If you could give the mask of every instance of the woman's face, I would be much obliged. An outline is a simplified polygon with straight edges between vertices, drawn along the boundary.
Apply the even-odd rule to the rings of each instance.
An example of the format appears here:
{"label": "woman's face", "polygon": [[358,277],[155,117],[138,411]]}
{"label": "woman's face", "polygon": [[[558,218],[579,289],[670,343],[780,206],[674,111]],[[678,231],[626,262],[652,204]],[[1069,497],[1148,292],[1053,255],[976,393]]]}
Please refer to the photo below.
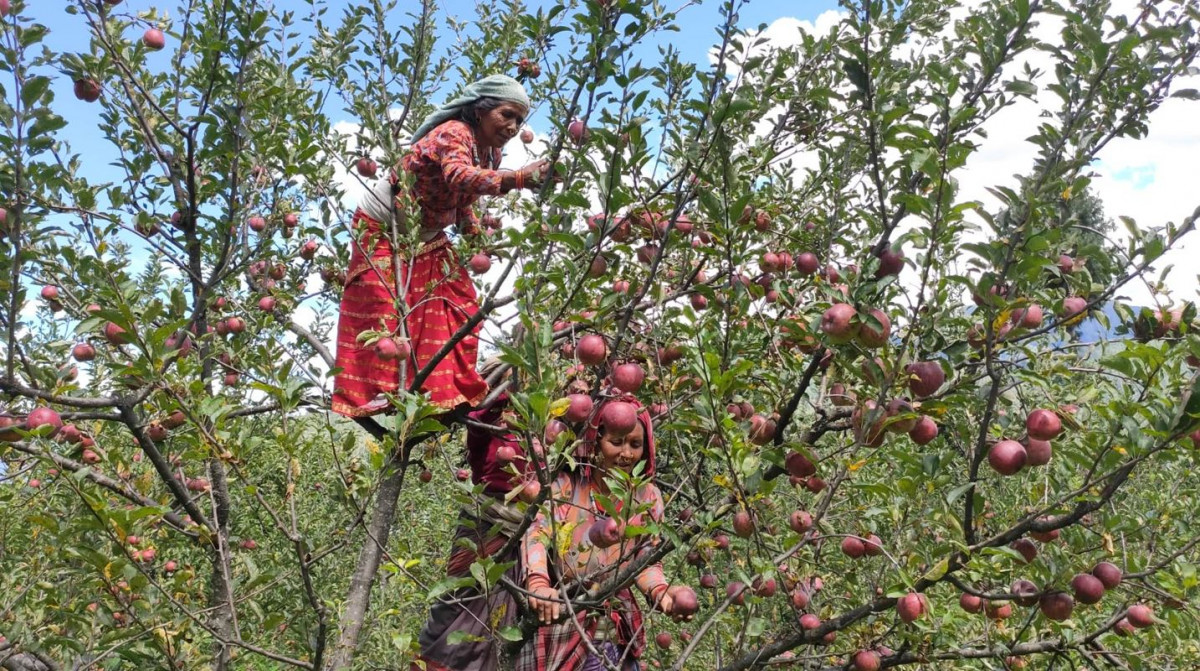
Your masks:
{"label": "woman's face", "polygon": [[528,112],[527,108],[517,103],[511,102],[504,102],[499,105],[479,115],[479,126],[477,130],[477,134],[480,144],[486,147],[500,148],[518,134]]}
{"label": "woman's face", "polygon": [[614,435],[606,429],[599,439],[599,449],[596,466],[603,472],[612,472],[615,468],[629,473],[643,456],[645,432],[642,424],[639,420],[631,432],[624,435]]}

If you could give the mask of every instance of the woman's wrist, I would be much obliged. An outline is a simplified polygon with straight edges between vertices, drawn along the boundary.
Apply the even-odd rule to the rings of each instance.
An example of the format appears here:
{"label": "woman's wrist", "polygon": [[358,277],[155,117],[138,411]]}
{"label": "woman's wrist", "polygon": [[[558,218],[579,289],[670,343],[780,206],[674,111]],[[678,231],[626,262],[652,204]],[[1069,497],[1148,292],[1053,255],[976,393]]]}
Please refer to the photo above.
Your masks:
{"label": "woman's wrist", "polygon": [[522,170],[510,170],[503,177],[505,191],[520,190],[526,187],[526,178]]}

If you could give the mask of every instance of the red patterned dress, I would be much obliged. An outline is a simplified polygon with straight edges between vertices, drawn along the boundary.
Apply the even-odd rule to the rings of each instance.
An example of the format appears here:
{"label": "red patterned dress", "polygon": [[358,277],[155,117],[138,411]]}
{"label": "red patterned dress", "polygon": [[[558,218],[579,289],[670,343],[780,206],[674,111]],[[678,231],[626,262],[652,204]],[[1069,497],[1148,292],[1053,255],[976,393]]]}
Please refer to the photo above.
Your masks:
{"label": "red patterned dress", "polygon": [[[395,177],[366,198],[394,197],[397,203],[410,195],[421,211],[422,245],[414,252],[400,247],[399,281],[407,312],[405,325],[412,351],[406,362],[379,360],[372,347],[358,343],[357,335],[367,330],[398,332],[400,324],[389,226],[381,223],[380,207],[361,204],[354,216],[354,237],[338,323],[335,383],[332,410],[350,417],[374,415],[391,407],[383,395],[398,392],[403,374],[406,389],[414,376],[477,311],[477,296],[473,285],[443,229],[455,224],[461,233],[475,230],[480,220],[471,207],[480,196],[504,194],[500,172],[491,168],[500,164],[499,149],[480,159],[472,127],[461,121],[447,121],[418,141],[402,161],[401,168],[415,177],[411,193],[391,195]],[[449,409],[463,403],[476,404],[487,394],[487,384],[477,372],[478,325],[438,362],[421,387],[434,405]]]}

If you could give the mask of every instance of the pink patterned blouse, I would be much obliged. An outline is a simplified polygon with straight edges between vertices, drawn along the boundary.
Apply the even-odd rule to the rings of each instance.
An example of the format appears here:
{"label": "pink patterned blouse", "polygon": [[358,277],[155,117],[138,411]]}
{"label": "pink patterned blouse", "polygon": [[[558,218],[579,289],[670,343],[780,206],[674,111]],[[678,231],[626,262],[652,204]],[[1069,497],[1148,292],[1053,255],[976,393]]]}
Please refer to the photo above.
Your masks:
{"label": "pink patterned blouse", "polygon": [[[569,532],[569,540],[556,568],[562,582],[582,578],[589,582],[602,582],[639,554],[648,551],[659,542],[656,535],[623,538],[621,542],[608,548],[597,548],[587,536],[593,522],[606,516],[594,499],[600,493],[592,480],[561,474],[553,484],[551,497],[547,504],[553,508],[554,529],[541,511],[526,533],[522,545],[523,559],[528,572],[527,586],[531,589],[549,584],[548,556],[546,545],[556,532],[560,540],[559,551],[563,550],[562,541]],[[664,507],[659,489],[653,483],[643,485],[634,496],[632,515],[626,523],[630,526],[644,526],[646,514],[655,523],[661,523]],[[648,566],[637,576],[636,585],[653,604],[668,585],[660,562]],[[624,556],[625,561],[617,563]]]}
{"label": "pink patterned blouse", "polygon": [[413,194],[423,213],[423,229],[440,229],[462,222],[473,228],[479,225],[479,217],[471,207],[481,195],[500,195],[504,193],[500,171],[493,169],[500,164],[501,151],[497,148],[488,155],[479,156],[474,132],[466,122],[448,120],[412,145],[411,151],[402,159],[402,169],[414,175]]}

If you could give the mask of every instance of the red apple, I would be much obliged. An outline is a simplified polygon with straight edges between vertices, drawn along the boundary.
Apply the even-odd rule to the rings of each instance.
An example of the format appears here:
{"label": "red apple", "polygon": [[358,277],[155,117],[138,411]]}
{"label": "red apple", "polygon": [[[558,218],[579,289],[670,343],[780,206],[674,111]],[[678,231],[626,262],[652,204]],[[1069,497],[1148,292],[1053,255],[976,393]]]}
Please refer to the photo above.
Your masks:
{"label": "red apple", "polygon": [[852,322],[857,313],[853,306],[845,303],[836,303],[824,312],[820,324],[821,330],[835,343],[842,343],[849,342],[856,334],[857,328]]}
{"label": "red apple", "polygon": [[531,129],[526,128],[521,131],[519,136],[521,140],[524,144],[529,144],[533,142],[534,138],[534,134]]}
{"label": "red apple", "polygon": [[972,614],[978,614],[983,608],[983,599],[968,593],[964,593],[960,596],[959,603],[961,608],[965,611]]}
{"label": "red apple", "polygon": [[791,601],[794,608],[800,609],[807,608],[810,602],[811,597],[806,588],[798,587],[791,592]]}
{"label": "red apple", "polygon": [[939,430],[935,421],[931,418],[927,416],[921,416],[913,427],[908,433],[911,439],[918,445],[922,446],[929,443],[937,437]]}
{"label": "red apple", "polygon": [[684,616],[694,615],[699,610],[699,605],[697,597],[694,591],[690,587],[682,586],[674,592],[673,599],[673,614]]}
{"label": "red apple", "polygon": [[546,443],[551,445],[555,443],[559,435],[566,431],[566,425],[562,422],[555,419],[551,419],[546,424],[543,435]]}
{"label": "red apple", "polygon": [[877,279],[889,276],[898,275],[903,270],[905,257],[902,250],[890,248],[887,248],[877,255],[879,259],[879,265],[875,273]]}
{"label": "red apple", "polygon": [[255,540],[251,539],[244,539],[239,542],[239,548],[247,550],[254,550],[257,548],[257,544]]}
{"label": "red apple", "polygon": [[1006,602],[1000,602],[990,601],[986,603],[986,609],[985,614],[989,619],[998,620],[1007,619],[1012,613],[1012,605]]}
{"label": "red apple", "polygon": [[619,523],[611,518],[606,517],[595,520],[588,530],[588,537],[594,546],[601,548],[607,548],[615,545],[620,541],[623,532]]}
{"label": "red apple", "polygon": [[732,603],[736,605],[743,605],[745,600],[746,587],[742,582],[736,581],[728,583],[726,588],[727,598],[730,598]]}
{"label": "red apple", "polygon": [[816,468],[812,461],[804,454],[798,451],[791,451],[785,458],[785,467],[789,474],[796,477],[808,477],[816,473]]}
{"label": "red apple", "polygon": [[803,534],[812,528],[813,524],[813,520],[811,514],[805,511],[798,510],[791,513],[788,523],[790,528],[797,533]]}
{"label": "red apple", "polygon": [[1031,606],[1037,604],[1039,590],[1036,584],[1028,580],[1022,579],[1014,581],[1010,589],[1011,593],[1017,596],[1014,601],[1019,605],[1024,606]]}
{"label": "red apple", "polygon": [[186,424],[186,416],[181,410],[175,410],[162,420],[162,425],[169,429],[174,429]]}
{"label": "red apple", "polygon": [[760,210],[754,213],[754,226],[757,231],[762,232],[766,232],[770,230],[771,220],[770,214],[764,211]]}
{"label": "red apple", "polygon": [[1037,546],[1029,539],[1021,538],[1010,543],[1009,547],[1017,551],[1022,557],[1025,564],[1031,563],[1036,557],[1038,553]]}
{"label": "red apple", "polygon": [[1048,464],[1052,457],[1052,449],[1051,444],[1047,441],[1028,438],[1025,445],[1027,454],[1027,465],[1032,466],[1040,466]]}
{"label": "red apple", "polygon": [[1094,575],[1085,573],[1074,576],[1071,583],[1075,598],[1078,602],[1089,605],[1098,603],[1103,597],[1105,590],[1104,584]]}
{"label": "red apple", "polygon": [[374,178],[377,173],[377,165],[375,161],[367,157],[362,157],[357,160],[356,165],[356,170],[362,177],[369,178]]}
{"label": "red apple", "polygon": [[607,359],[607,347],[603,337],[595,334],[588,334],[579,339],[576,351],[579,360],[586,365],[591,366],[596,366],[601,364]]}
{"label": "red apple", "polygon": [[1012,326],[1021,328],[1032,329],[1041,326],[1043,319],[1043,312],[1041,307],[1035,303],[1025,308],[1020,308],[1013,311],[1011,317],[1011,322]]}
{"label": "red apple", "polygon": [[308,240],[301,246],[299,254],[302,259],[311,261],[315,256],[319,248],[319,243],[315,240]]}
{"label": "red apple", "polygon": [[375,343],[373,349],[374,353],[380,360],[387,361],[392,361],[406,359],[411,352],[409,344],[391,337],[384,337],[378,339]]}
{"label": "red apple", "polygon": [[860,650],[854,656],[852,662],[852,667],[854,671],[878,671],[881,667],[881,662],[880,655],[876,652],[872,650]]}
{"label": "red apple", "polygon": [[749,512],[744,510],[739,510],[733,515],[732,524],[735,534],[743,538],[747,538],[753,535],[755,528],[755,524],[753,519]]}
{"label": "red apple", "polygon": [[495,454],[497,461],[503,464],[507,464],[516,460],[518,455],[515,448],[510,445],[504,444],[497,447]]}
{"label": "red apple", "polygon": [[873,349],[881,347],[887,344],[890,333],[891,322],[886,313],[879,309],[874,308],[869,311],[870,315],[880,323],[881,327],[876,329],[872,324],[865,322],[861,324],[858,334],[858,341],[864,347]]}
{"label": "red apple", "polygon": [[668,632],[661,632],[655,636],[655,642],[658,647],[665,650],[670,648],[672,641],[672,635]]}
{"label": "red apple", "polygon": [[1026,427],[1030,438],[1048,441],[1053,439],[1061,432],[1062,426],[1061,421],[1053,411],[1044,409],[1036,409],[1027,416]]}
{"label": "red apple", "polygon": [[879,556],[883,554],[881,538],[874,534],[870,534],[863,542],[865,553],[868,556]]}
{"label": "red apple", "polygon": [[594,406],[592,399],[588,396],[583,394],[572,394],[568,397],[570,402],[567,410],[564,416],[568,421],[577,423],[585,421],[591,414]]}
{"label": "red apple", "polygon": [[188,490],[201,493],[208,492],[211,488],[209,481],[204,478],[194,478],[186,480],[185,484]]}
{"label": "red apple", "polygon": [[51,408],[40,406],[30,412],[26,419],[26,429],[32,431],[44,426],[48,426],[52,427],[50,435],[52,436],[62,428],[63,424],[59,414]]}
{"label": "red apple", "polygon": [[83,438],[82,432],[73,424],[66,424],[57,432],[56,437],[59,441],[71,444],[78,444],[82,442]]}
{"label": "red apple", "polygon": [[165,47],[165,35],[161,30],[154,28],[150,28],[145,31],[142,38],[142,42],[148,49],[156,51]]}
{"label": "red apple", "polygon": [[586,125],[582,120],[574,119],[568,125],[567,132],[573,142],[577,145],[582,144],[588,136],[588,131]]}
{"label": "red apple", "polygon": [[163,568],[167,573],[171,573],[176,571],[178,567],[176,560],[169,560],[163,564]]}
{"label": "red apple", "polygon": [[131,336],[125,329],[114,323],[108,322],[104,327],[103,332],[105,337],[110,344],[117,345],[125,344],[131,341]]}
{"label": "red apple", "polygon": [[482,252],[480,252],[473,255],[470,259],[468,263],[469,268],[472,273],[477,275],[485,273],[491,268],[491,261],[490,256]]}
{"label": "red apple", "polygon": [[1017,474],[1025,465],[1028,457],[1025,449],[1020,443],[1010,440],[1003,440],[994,444],[988,452],[988,463],[996,472],[1007,476]]}
{"label": "red apple", "polygon": [[[1029,535],[1036,540],[1045,543],[1051,542],[1058,539],[1060,535],[1060,529],[1052,529],[1048,531],[1030,531]],[[1048,518],[1038,518],[1038,521],[1043,521]]]}
{"label": "red apple", "polygon": [[600,423],[606,430],[618,435],[625,435],[634,429],[638,420],[636,411],[633,405],[620,401],[612,401],[605,404],[601,410]]}
{"label": "red apple", "polygon": [[591,278],[598,278],[604,276],[608,268],[608,263],[606,258],[602,255],[597,255],[590,263],[587,275]]}
{"label": "red apple", "polygon": [[1039,604],[1042,613],[1049,619],[1056,621],[1063,621],[1070,617],[1073,611],[1074,605],[1074,600],[1069,594],[1059,591],[1047,593],[1041,597]]}
{"label": "red apple", "polygon": [[1126,617],[1130,625],[1136,628],[1149,628],[1153,623],[1153,612],[1150,607],[1143,604],[1137,604],[1129,607]]}
{"label": "red apple", "polygon": [[924,398],[935,394],[945,382],[945,376],[944,371],[939,363],[932,361],[924,361],[910,364],[905,368],[909,376],[908,383],[910,391],[918,398]]}
{"label": "red apple", "polygon": [[92,465],[101,462],[101,457],[96,452],[90,449],[84,449],[81,453],[81,460],[86,464]]}
{"label": "red apple", "polygon": [[1087,307],[1088,301],[1084,298],[1076,296],[1071,296],[1063,299],[1060,309],[1057,314],[1060,320],[1068,320],[1083,313]]}
{"label": "red apple", "polygon": [[1123,618],[1113,625],[1113,632],[1120,636],[1129,636],[1134,633],[1135,629],[1126,618]]}
{"label": "red apple", "polygon": [[273,312],[276,307],[276,299],[270,296],[264,296],[258,300],[258,307],[261,311],[269,313]]}
{"label": "red apple", "polygon": [[535,503],[539,498],[541,491],[541,484],[537,479],[532,479],[525,483],[518,494],[518,498],[523,502],[529,504]]}
{"label": "red apple", "polygon": [[765,598],[770,598],[776,593],[777,587],[776,581],[772,578],[755,578],[752,585],[752,589],[756,595]]}
{"label": "red apple", "polygon": [[[901,398],[893,398],[888,402],[885,414],[889,421],[886,426],[888,430],[895,433],[907,433],[915,427],[919,419],[912,416],[913,412],[912,406],[907,399]],[[906,419],[896,420],[894,418],[902,416],[910,416]]]}
{"label": "red apple", "polygon": [[764,445],[770,442],[775,438],[777,427],[775,420],[759,415],[754,415],[751,419],[751,423],[749,435],[751,442],[757,445]]}
{"label": "red apple", "polygon": [[689,301],[693,309],[699,311],[708,309],[708,298],[702,294],[694,293],[689,296]]}
{"label": "red apple", "polygon": [[880,411],[874,400],[867,400],[853,411],[851,419],[855,438],[861,443],[870,447],[877,447],[881,445],[886,437],[884,423],[886,412]]}
{"label": "red apple", "polygon": [[810,276],[816,273],[819,267],[819,262],[816,256],[810,252],[803,252],[796,257],[795,265],[798,271],[803,275]]}
{"label": "red apple", "polygon": [[1123,575],[1122,570],[1110,562],[1100,562],[1092,570],[1092,574],[1098,579],[1106,589],[1113,589],[1120,585]]}
{"label": "red apple", "polygon": [[854,536],[846,536],[841,542],[840,547],[841,551],[849,557],[855,559],[860,558],[866,554],[866,549],[862,539]]}
{"label": "red apple", "polygon": [[101,91],[101,87],[94,79],[88,78],[82,78],[74,81],[74,93],[77,99],[87,102],[95,102],[100,97]]}
{"label": "red apple", "polygon": [[645,373],[642,367],[635,363],[624,363],[614,367],[611,377],[614,386],[620,390],[627,393],[634,393],[641,387],[645,377]]}
{"label": "red apple", "polygon": [[159,421],[151,421],[147,427],[147,434],[150,439],[155,442],[159,442],[165,440],[168,436],[168,430]]}
{"label": "red apple", "polygon": [[95,355],[95,350],[93,346],[88,343],[77,343],[72,350],[72,357],[78,361],[83,362],[94,360]]}
{"label": "red apple", "polygon": [[915,593],[909,593],[899,599],[896,605],[897,611],[902,621],[906,623],[911,623],[920,618],[926,611],[925,603],[919,594]]}

